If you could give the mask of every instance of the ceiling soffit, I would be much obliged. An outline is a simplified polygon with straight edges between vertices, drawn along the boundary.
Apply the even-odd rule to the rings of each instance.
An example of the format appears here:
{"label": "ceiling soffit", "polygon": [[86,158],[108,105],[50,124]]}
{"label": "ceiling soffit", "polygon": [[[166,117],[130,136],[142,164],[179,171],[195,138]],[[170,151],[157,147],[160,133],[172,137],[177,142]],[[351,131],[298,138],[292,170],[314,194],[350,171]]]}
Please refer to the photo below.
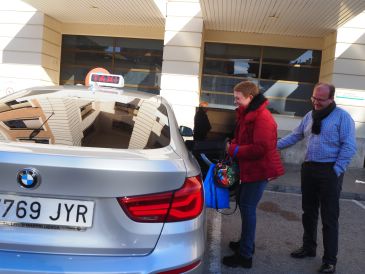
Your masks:
{"label": "ceiling soffit", "polygon": [[[322,37],[336,30],[349,20],[365,10],[365,1],[361,0],[200,0],[205,29],[209,30],[263,34],[269,34],[305,37]],[[103,24],[143,26],[165,28],[166,0],[61,0],[24,0],[39,10],[64,23]]]}

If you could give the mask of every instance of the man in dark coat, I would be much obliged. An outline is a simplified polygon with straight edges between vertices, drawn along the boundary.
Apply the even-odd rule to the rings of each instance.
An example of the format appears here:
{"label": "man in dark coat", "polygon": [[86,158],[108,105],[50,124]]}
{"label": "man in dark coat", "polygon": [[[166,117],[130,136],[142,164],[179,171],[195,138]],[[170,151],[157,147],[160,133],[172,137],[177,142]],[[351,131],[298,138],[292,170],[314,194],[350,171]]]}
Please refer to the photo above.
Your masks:
{"label": "man in dark coat", "polygon": [[204,101],[199,104],[199,106],[198,110],[196,113],[194,117],[194,140],[197,141],[204,141],[206,138],[208,133],[211,129],[211,125],[206,112],[207,112],[207,109],[208,103]]}

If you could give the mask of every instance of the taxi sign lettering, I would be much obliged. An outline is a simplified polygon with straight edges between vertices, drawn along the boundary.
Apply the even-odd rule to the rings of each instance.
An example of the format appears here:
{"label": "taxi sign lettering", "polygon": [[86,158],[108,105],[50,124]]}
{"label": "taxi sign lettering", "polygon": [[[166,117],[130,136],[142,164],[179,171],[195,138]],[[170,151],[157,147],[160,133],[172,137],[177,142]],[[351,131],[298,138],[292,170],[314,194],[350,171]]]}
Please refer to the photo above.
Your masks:
{"label": "taxi sign lettering", "polygon": [[90,84],[91,86],[94,82],[95,83],[100,86],[117,87],[119,88],[124,86],[124,81],[123,76],[119,75],[106,74],[96,73],[92,73],[90,76]]}

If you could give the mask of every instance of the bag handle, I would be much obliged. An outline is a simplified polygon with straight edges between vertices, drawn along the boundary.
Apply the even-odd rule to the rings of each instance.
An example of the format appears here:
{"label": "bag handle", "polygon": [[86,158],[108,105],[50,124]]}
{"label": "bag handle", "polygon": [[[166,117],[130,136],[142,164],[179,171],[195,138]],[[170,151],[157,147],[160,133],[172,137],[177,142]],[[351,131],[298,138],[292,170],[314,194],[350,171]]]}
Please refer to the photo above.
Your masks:
{"label": "bag handle", "polygon": [[[231,212],[226,213],[219,209],[218,208],[217,204],[216,206],[216,211],[221,214],[226,216],[231,215],[235,213],[238,207],[240,193],[241,189],[241,185],[240,184],[235,194],[236,195],[235,200],[235,207],[233,211]],[[216,199],[217,201],[217,196]]]}
{"label": "bag handle", "polygon": [[234,150],[233,155],[231,158],[230,156],[227,151],[226,153],[225,151],[225,154],[224,161],[229,162],[227,161],[231,162],[235,159],[238,153],[239,149],[239,145],[237,145]]}

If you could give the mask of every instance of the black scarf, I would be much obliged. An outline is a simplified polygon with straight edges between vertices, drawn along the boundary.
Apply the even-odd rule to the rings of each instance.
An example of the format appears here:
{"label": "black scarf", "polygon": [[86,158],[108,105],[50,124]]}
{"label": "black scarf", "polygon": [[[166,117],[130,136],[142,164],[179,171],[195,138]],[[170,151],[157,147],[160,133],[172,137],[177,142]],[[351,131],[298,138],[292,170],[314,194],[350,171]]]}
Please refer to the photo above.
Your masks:
{"label": "black scarf", "polygon": [[333,102],[325,108],[320,110],[312,110],[312,117],[313,121],[312,128],[312,133],[318,135],[320,134],[321,130],[321,121],[329,115],[336,107],[336,103],[334,102]]}
{"label": "black scarf", "polygon": [[260,93],[255,96],[254,96],[252,100],[248,106],[245,111],[245,113],[247,113],[251,111],[253,111],[257,109],[266,101],[267,101],[266,97],[262,94]]}

